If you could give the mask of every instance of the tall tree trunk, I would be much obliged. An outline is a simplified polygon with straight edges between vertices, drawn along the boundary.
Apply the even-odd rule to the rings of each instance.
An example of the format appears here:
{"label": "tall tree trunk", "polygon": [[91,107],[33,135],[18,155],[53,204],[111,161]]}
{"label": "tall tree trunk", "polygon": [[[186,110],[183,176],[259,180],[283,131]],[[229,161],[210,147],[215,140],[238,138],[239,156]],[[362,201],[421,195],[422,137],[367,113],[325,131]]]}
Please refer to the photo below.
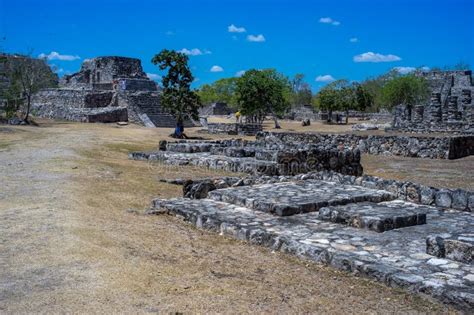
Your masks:
{"label": "tall tree trunk", "polygon": [[29,123],[29,117],[31,105],[31,96],[29,93],[27,96],[27,107],[26,114],[24,120],[27,123]]}
{"label": "tall tree trunk", "polygon": [[281,125],[280,127],[276,114],[272,112],[272,117],[274,121],[275,127],[273,128],[277,129],[281,129]]}
{"label": "tall tree trunk", "polygon": [[348,122],[348,115],[349,111],[347,108],[345,112],[346,116],[345,114],[346,118],[345,116],[345,123],[347,126]]}

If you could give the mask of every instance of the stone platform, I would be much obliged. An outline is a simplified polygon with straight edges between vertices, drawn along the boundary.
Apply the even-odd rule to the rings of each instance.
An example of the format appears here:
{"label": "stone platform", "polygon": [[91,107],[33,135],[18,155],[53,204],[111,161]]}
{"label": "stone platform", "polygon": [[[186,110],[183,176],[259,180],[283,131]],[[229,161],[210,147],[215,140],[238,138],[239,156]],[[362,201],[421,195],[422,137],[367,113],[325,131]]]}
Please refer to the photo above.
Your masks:
{"label": "stone platform", "polygon": [[256,210],[275,214],[281,216],[285,216],[309,212],[317,211],[322,207],[368,201],[375,202],[380,202],[396,198],[389,192],[350,185],[339,185],[332,182],[313,180],[304,180],[306,181],[289,182],[239,187],[215,190],[209,193],[209,198],[216,200],[250,208]]}
{"label": "stone platform", "polygon": [[378,203],[380,204],[367,203],[363,204],[352,204],[341,206],[335,206],[325,207],[319,210],[319,219],[336,223],[342,223],[350,226],[372,230],[376,232],[383,232],[394,229],[417,225],[426,224],[426,212],[418,205],[410,203],[398,204],[400,203]]}
{"label": "stone platform", "polygon": [[151,152],[130,152],[129,159],[160,161],[174,165],[196,165],[229,171],[268,175],[292,175],[306,173],[312,171],[332,170],[343,174],[361,176],[363,171],[360,161],[360,150],[349,147],[332,145],[323,146],[319,145],[296,145],[279,141],[274,142],[275,139],[265,139],[257,141],[233,140],[209,141],[182,141],[168,143],[164,141],[160,142],[159,150]]}
{"label": "stone platform", "polygon": [[426,236],[431,235],[451,235],[457,233],[470,234],[474,225],[474,217],[472,213],[438,209],[433,207],[414,204],[397,200],[371,205],[376,209],[380,207],[393,209],[394,213],[417,210],[426,214],[426,224],[416,225],[377,233],[371,230],[357,228],[346,225],[320,220],[318,212],[314,212],[282,217],[236,205],[210,199],[194,199],[178,198],[167,200],[155,199],[150,213],[163,213],[163,211],[179,216],[198,227],[291,254],[317,262],[328,264],[336,268],[373,278],[390,286],[400,287],[416,292],[427,294],[445,303],[452,304],[461,309],[470,310],[474,309],[474,266],[446,258],[439,258],[426,253]]}

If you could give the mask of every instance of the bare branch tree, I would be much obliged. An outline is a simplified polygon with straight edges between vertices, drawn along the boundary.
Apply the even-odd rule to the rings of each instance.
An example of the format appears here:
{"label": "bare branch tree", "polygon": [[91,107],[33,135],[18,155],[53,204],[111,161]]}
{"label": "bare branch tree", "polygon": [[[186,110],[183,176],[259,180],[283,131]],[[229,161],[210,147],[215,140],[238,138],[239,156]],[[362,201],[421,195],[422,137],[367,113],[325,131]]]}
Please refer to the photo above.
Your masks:
{"label": "bare branch tree", "polygon": [[31,102],[33,94],[42,89],[55,86],[57,82],[57,77],[51,70],[44,60],[32,58],[28,56],[16,56],[13,58],[9,58],[8,64],[12,84],[18,84],[20,88],[20,95],[17,96],[24,101],[25,111],[25,115],[23,119],[28,124],[31,110]]}

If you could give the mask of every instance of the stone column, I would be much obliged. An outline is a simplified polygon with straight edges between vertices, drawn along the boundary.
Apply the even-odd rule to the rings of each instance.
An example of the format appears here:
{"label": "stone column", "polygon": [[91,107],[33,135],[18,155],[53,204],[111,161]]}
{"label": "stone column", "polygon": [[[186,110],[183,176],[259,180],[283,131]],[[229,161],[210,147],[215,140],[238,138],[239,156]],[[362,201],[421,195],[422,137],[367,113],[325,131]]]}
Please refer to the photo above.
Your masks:
{"label": "stone column", "polygon": [[442,119],[441,106],[441,93],[432,93],[429,108],[430,123],[435,124],[440,123]]}
{"label": "stone column", "polygon": [[472,114],[473,108],[471,93],[471,90],[467,89],[463,89],[465,90],[462,90],[462,111],[463,109],[462,116],[462,120],[467,123],[473,122],[473,118],[474,118]]}
{"label": "stone column", "polygon": [[451,124],[459,122],[458,117],[458,112],[457,103],[458,97],[456,96],[450,96],[448,97],[447,116],[447,122]]}
{"label": "stone column", "polygon": [[412,116],[412,122],[415,123],[419,124],[423,122],[424,110],[424,105],[416,105],[415,107],[414,105]]}

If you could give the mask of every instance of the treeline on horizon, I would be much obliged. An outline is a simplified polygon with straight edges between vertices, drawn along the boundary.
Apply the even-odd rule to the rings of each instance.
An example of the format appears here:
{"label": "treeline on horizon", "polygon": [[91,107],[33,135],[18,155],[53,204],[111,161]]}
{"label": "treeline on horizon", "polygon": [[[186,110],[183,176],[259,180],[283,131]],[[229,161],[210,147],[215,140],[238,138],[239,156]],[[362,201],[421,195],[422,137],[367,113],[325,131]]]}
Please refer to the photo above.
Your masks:
{"label": "treeline on horizon", "polygon": [[[277,73],[280,80],[285,87],[284,96],[290,107],[296,106],[311,105],[317,110],[339,111],[356,110],[371,112],[377,112],[383,109],[391,110],[395,105],[404,104],[409,106],[428,101],[429,95],[427,81],[416,73],[430,71],[469,70],[470,66],[466,63],[460,62],[453,66],[437,67],[427,70],[422,66],[409,73],[403,74],[396,69],[392,69],[380,75],[368,78],[360,83],[343,79],[332,81],[325,85],[318,92],[313,93],[310,84],[306,82],[303,74],[297,74],[292,78],[287,77],[273,69],[261,70],[262,71],[271,71]],[[242,77],[221,78],[210,84],[204,84],[196,90],[202,103],[206,105],[217,102],[227,103],[231,107],[238,110],[239,106],[237,91],[237,84]]]}

